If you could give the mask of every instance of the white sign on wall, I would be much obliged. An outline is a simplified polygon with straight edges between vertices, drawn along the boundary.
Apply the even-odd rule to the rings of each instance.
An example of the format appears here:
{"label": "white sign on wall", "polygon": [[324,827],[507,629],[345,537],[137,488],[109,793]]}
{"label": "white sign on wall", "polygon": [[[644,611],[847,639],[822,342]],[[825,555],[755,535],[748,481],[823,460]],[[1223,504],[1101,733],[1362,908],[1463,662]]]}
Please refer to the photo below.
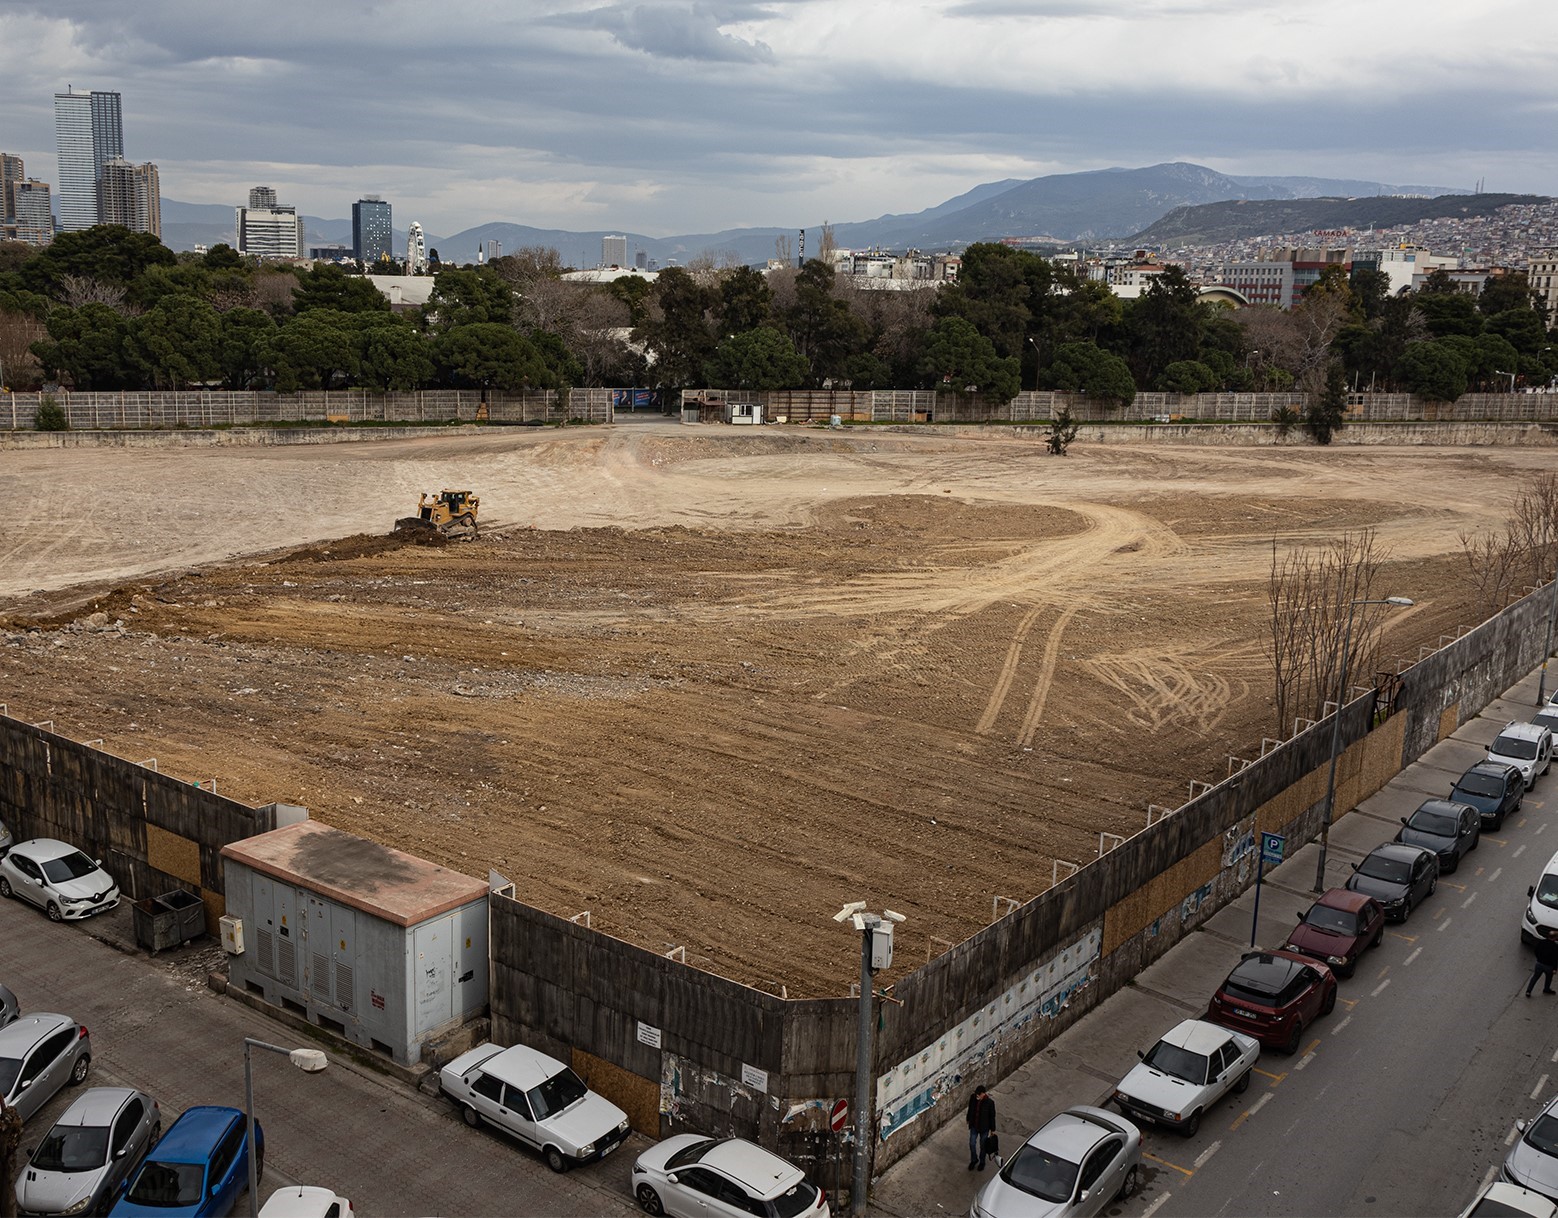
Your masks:
{"label": "white sign on wall", "polygon": [[637,1025],[636,1038],[639,1042],[656,1049],[661,1048],[662,1036],[660,1029],[639,1021]]}
{"label": "white sign on wall", "polygon": [[766,1093],[768,1085],[768,1073],[743,1062],[741,1072],[741,1081],[745,1085]]}

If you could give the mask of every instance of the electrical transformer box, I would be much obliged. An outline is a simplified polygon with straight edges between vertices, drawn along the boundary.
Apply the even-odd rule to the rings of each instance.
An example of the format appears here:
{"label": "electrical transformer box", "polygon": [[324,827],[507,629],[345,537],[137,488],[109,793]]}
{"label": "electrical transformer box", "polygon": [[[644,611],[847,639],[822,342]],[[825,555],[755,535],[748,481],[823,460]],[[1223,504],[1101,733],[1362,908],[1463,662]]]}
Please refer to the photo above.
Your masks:
{"label": "electrical transformer box", "polygon": [[235,842],[223,848],[227,914],[241,925],[241,954],[228,955],[229,983],[406,1066],[420,1061],[423,1043],[483,1013],[488,1001],[487,883],[311,820]]}

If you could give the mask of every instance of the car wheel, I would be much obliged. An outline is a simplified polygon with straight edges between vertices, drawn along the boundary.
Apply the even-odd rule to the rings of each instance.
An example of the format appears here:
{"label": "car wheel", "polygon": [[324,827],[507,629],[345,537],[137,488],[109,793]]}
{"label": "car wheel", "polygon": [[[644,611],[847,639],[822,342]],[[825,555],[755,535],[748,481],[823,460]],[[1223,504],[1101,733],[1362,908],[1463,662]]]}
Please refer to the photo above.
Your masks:
{"label": "car wheel", "polygon": [[1201,1110],[1197,1109],[1184,1121],[1179,1125],[1179,1133],[1186,1138],[1194,1137],[1199,1130],[1202,1117]]}
{"label": "car wheel", "polygon": [[1303,1029],[1302,1019],[1295,1019],[1289,1038],[1283,1046],[1281,1051],[1285,1054],[1290,1056],[1296,1053],[1300,1047]]}
{"label": "car wheel", "polygon": [[1139,1170],[1137,1165],[1133,1164],[1128,1170],[1115,1199],[1124,1200],[1134,1195],[1139,1187]]}
{"label": "car wheel", "polygon": [[12,888],[8,880],[2,875],[0,875],[0,896],[10,900],[14,895]]}
{"label": "car wheel", "polygon": [[478,1128],[481,1123],[481,1118],[473,1106],[466,1104],[461,1104],[461,1115],[465,1124],[473,1128]]}
{"label": "car wheel", "polygon": [[69,1079],[70,1085],[78,1085],[85,1081],[88,1075],[90,1067],[90,1057],[83,1055],[74,1062]]}
{"label": "car wheel", "polygon": [[154,1124],[148,1143],[148,1149],[154,1146],[160,1138],[162,1131],[162,1126],[160,1120]]}
{"label": "car wheel", "polygon": [[1382,941],[1384,930],[1384,922],[1382,921],[1370,943],[1369,947],[1378,947]]}
{"label": "car wheel", "polygon": [[1247,1069],[1241,1076],[1236,1083],[1233,1090],[1235,1094],[1242,1094],[1248,1091],[1252,1081],[1252,1069]]}
{"label": "car wheel", "polygon": [[257,1147],[256,1160],[256,1181],[258,1182],[262,1180],[264,1172],[265,1154],[265,1147],[263,1142]]}
{"label": "car wheel", "polygon": [[1323,1001],[1320,1014],[1325,1016],[1333,1011],[1336,1003],[1336,990],[1334,987]]}
{"label": "car wheel", "polygon": [[1439,876],[1437,873],[1431,877],[1427,895],[1432,895],[1436,890]]}
{"label": "car wheel", "polygon": [[664,1209],[661,1201],[655,1189],[648,1184],[641,1184],[636,1192],[636,1198],[640,1207],[645,1213],[656,1216],[664,1215]]}
{"label": "car wheel", "polygon": [[46,913],[50,921],[58,923],[63,921],[62,911],[56,902],[50,901],[46,907]]}
{"label": "car wheel", "polygon": [[544,1149],[544,1156],[548,1167],[555,1173],[561,1173],[567,1170],[568,1162],[558,1147],[549,1145]]}

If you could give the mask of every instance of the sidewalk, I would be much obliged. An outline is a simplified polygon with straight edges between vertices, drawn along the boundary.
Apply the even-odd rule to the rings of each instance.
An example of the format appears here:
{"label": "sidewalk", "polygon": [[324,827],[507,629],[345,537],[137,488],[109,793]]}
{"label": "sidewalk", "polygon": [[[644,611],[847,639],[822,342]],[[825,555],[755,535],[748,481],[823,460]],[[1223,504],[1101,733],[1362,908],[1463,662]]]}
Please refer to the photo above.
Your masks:
{"label": "sidewalk", "polygon": [[[1137,1063],[1137,1055],[1177,1022],[1203,1016],[1212,993],[1250,945],[1256,893],[1253,887],[1184,938],[1132,982],[1070,1028],[1004,1080],[987,1080],[997,1107],[999,1132],[1008,1157],[1038,1127],[1064,1109],[1080,1104],[1107,1107],[1116,1083]],[[1325,871],[1326,887],[1340,886],[1356,863],[1377,845],[1393,838],[1400,821],[1428,797],[1444,797],[1465,769],[1485,757],[1486,747],[1510,720],[1527,720],[1535,712],[1539,670],[1535,670],[1332,826]],[[956,1116],[877,1181],[872,1200],[873,1212],[904,1216],[967,1213],[974,1196],[993,1168],[980,1175],[967,1171],[967,1130]],[[1257,944],[1279,946],[1301,912],[1313,901],[1319,846],[1310,842],[1263,875]]]}

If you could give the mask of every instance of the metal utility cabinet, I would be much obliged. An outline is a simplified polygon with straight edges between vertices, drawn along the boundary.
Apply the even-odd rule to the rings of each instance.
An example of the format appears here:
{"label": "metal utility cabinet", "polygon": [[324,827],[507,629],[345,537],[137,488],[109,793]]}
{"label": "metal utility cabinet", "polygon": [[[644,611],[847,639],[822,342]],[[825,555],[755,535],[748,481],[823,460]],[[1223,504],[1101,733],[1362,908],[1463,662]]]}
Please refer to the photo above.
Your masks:
{"label": "metal utility cabinet", "polygon": [[229,982],[399,1063],[409,1065],[420,1061],[423,1043],[483,1013],[487,1003],[488,947],[487,887],[486,883],[314,821],[305,821],[224,846],[226,909],[223,940],[229,954]]}

